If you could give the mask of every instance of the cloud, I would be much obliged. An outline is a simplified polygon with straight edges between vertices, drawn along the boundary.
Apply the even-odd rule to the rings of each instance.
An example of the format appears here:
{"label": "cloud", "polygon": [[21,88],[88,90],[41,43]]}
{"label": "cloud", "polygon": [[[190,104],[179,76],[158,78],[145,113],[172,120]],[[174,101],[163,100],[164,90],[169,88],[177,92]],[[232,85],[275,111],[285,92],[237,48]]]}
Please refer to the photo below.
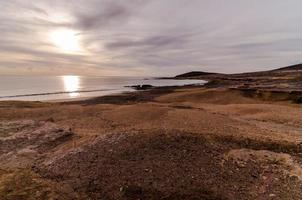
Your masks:
{"label": "cloud", "polygon": [[[228,73],[270,69],[302,61],[301,55],[302,51],[302,27],[298,25],[302,18],[300,10],[302,2],[298,0],[269,0],[265,1],[257,0],[246,2],[239,0],[226,1],[222,0],[164,0],[88,0],[43,0],[39,1],[21,0],[11,0],[9,1],[0,1],[0,30],[1,34],[0,43],[0,74],[7,72],[22,73],[27,70],[31,73],[63,73],[69,72],[81,73],[88,71],[92,74],[98,73],[102,75],[124,73],[136,75],[144,73],[150,75],[173,75],[192,70],[202,70]],[[73,29],[78,33],[84,53],[80,55],[65,54],[57,50],[49,39],[49,32],[64,28]]]}
{"label": "cloud", "polygon": [[111,50],[128,48],[141,47],[151,47],[164,48],[167,46],[171,46],[180,45],[186,42],[186,39],[180,36],[172,36],[164,35],[161,35],[157,36],[148,37],[138,40],[128,40],[116,41],[106,44],[106,48],[110,49]]}
{"label": "cloud", "polygon": [[124,6],[118,3],[111,1],[109,2],[105,2],[101,4],[99,4],[101,3],[94,5],[96,9],[88,13],[85,9],[84,11],[86,12],[80,11],[75,13],[75,18],[76,16],[77,21],[75,25],[77,27],[84,30],[96,29],[113,23],[117,21],[123,21],[127,19],[130,16],[131,12]]}

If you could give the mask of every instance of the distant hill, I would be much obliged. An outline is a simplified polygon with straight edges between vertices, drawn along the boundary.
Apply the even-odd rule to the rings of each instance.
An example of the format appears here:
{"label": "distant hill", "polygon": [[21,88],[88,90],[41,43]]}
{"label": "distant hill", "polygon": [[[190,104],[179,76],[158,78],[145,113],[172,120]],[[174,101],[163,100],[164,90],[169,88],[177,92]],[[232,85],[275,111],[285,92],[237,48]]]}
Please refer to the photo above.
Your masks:
{"label": "distant hill", "polygon": [[191,72],[190,72],[182,74],[175,76],[175,78],[180,78],[195,77],[200,76],[211,75],[218,74],[216,73],[207,72],[197,71],[193,71]]}
{"label": "distant hill", "polygon": [[[295,64],[297,65],[293,65],[276,69],[267,71],[251,72],[247,73],[233,74],[229,74],[229,76],[236,75],[256,75],[266,75],[269,73],[273,72],[290,71],[302,71],[302,64]],[[224,77],[226,74],[217,73],[198,71],[194,71],[190,72],[182,74],[175,76],[175,78],[189,78],[203,76],[213,76],[213,74],[216,78],[216,75],[220,77]]]}
{"label": "distant hill", "polygon": [[294,65],[286,67],[281,68],[274,70],[271,71],[282,71],[297,70],[302,70],[302,64],[296,64],[298,65]]}

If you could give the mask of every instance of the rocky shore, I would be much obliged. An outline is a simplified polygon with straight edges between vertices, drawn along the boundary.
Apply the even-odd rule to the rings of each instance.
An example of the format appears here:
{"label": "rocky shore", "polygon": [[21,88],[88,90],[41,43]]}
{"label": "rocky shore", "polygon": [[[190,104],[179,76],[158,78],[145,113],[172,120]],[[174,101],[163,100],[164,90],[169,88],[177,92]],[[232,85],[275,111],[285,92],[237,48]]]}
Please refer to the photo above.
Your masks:
{"label": "rocky shore", "polygon": [[199,73],[191,73],[176,78],[198,78],[210,81],[204,86],[150,88],[136,92],[69,102],[44,103],[40,102],[0,102],[0,199],[11,200],[22,199],[35,200],[46,199],[72,200],[76,199],[133,200],[141,199],[152,200],[198,200],[233,200],[237,199],[250,200],[255,199],[300,200],[302,191],[302,108],[297,100],[300,96],[300,69],[287,68],[277,71],[230,75]]}

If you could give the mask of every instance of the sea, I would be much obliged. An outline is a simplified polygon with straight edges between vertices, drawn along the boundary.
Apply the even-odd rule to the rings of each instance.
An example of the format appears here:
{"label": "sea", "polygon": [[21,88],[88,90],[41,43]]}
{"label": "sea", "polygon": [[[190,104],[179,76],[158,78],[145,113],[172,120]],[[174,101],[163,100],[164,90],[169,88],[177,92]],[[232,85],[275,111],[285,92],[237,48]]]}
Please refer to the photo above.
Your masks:
{"label": "sea", "polygon": [[134,89],[126,86],[140,85],[147,84],[155,86],[179,86],[196,84],[201,85],[207,82],[206,81],[200,80],[191,80],[160,79],[149,77],[122,77],[112,76],[108,77],[102,76],[103,77],[91,76],[79,76],[70,75],[66,76],[0,76],[0,101],[13,100],[36,101],[68,100],[71,100],[77,98],[86,98],[128,92],[134,91]]}

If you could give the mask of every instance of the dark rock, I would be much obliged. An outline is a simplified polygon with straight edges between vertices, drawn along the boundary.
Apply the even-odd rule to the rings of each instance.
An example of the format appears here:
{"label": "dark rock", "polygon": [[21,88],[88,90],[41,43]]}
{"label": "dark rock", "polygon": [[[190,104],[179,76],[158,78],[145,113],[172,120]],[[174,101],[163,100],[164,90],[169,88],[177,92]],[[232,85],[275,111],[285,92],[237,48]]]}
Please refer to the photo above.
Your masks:
{"label": "dark rock", "polygon": [[154,86],[146,84],[142,84],[144,85],[137,85],[129,86],[132,88],[136,90],[145,90],[152,89]]}
{"label": "dark rock", "polygon": [[54,118],[51,117],[45,120],[46,122],[50,122],[54,123],[55,122]]}
{"label": "dark rock", "polygon": [[128,198],[133,198],[138,199],[142,197],[143,195],[143,191],[141,187],[135,186],[126,186],[125,188],[124,186],[122,191],[124,196]]}

